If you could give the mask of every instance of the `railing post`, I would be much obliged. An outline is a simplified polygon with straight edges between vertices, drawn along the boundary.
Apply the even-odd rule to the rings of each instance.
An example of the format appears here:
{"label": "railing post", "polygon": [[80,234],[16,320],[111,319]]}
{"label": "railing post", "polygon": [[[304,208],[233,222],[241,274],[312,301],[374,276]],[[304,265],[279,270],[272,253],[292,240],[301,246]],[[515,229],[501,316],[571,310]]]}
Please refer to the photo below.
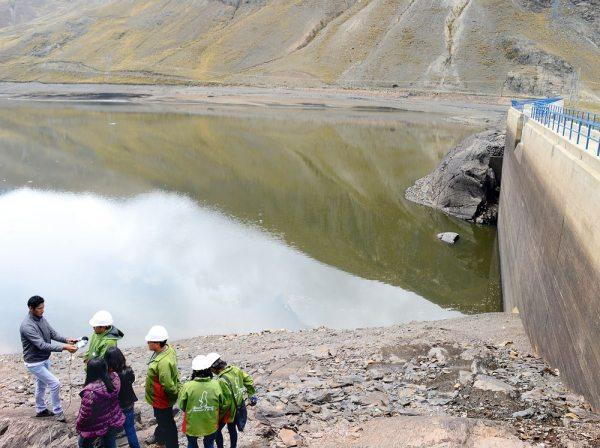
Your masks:
{"label": "railing post", "polygon": [[570,141],[572,137],[572,133],[574,121],[572,117],[571,120],[569,134],[569,139]]}
{"label": "railing post", "polygon": [[591,135],[591,130],[592,128],[588,120],[588,129],[586,139],[586,143],[585,147],[586,151],[588,150],[589,146],[590,139]]}
{"label": "railing post", "polygon": [[582,120],[579,120],[579,126],[577,134],[576,144],[579,145],[580,137],[581,134]]}

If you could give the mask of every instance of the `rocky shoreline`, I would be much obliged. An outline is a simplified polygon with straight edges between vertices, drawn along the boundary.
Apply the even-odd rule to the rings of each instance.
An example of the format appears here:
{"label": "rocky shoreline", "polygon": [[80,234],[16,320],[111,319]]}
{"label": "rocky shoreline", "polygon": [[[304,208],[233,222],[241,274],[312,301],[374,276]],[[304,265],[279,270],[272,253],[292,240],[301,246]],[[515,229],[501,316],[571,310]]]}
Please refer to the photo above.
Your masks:
{"label": "rocky shoreline", "polygon": [[[208,336],[175,342],[182,376],[188,377],[192,358],[199,353],[218,351],[227,360],[244,368],[254,376],[260,399],[259,405],[251,409],[249,427],[240,439],[239,447],[287,447],[291,446],[332,447],[452,446],[537,447],[592,447],[600,445],[600,418],[582,397],[572,392],[561,382],[560,375],[532,353],[518,315],[496,313],[432,322],[421,322],[392,327],[349,330],[317,329],[295,332],[280,330],[242,335]],[[53,356],[54,368],[63,383],[63,395],[70,423],[63,424],[33,419],[33,384],[17,354],[0,356],[0,448],[29,447],[63,448],[76,446],[74,420],[79,406],[77,394],[83,381],[81,359],[62,354]],[[148,353],[144,347],[126,349],[126,354],[138,377],[136,384],[141,400],[136,407],[140,414],[139,428],[143,439],[150,431],[153,423],[149,406],[143,402],[142,390]]]}

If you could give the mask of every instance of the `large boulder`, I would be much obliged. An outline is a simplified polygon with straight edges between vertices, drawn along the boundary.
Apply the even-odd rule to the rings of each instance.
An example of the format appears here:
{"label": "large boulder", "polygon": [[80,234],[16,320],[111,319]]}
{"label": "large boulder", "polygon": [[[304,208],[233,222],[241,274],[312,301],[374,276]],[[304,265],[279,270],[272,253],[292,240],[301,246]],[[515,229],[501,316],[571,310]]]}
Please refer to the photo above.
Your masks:
{"label": "large boulder", "polygon": [[408,200],[439,209],[448,214],[468,221],[491,224],[496,222],[500,183],[499,179],[500,163],[505,145],[505,132],[498,130],[488,130],[471,136],[449,151],[436,169],[430,174],[416,181],[414,185],[408,188],[405,195]]}

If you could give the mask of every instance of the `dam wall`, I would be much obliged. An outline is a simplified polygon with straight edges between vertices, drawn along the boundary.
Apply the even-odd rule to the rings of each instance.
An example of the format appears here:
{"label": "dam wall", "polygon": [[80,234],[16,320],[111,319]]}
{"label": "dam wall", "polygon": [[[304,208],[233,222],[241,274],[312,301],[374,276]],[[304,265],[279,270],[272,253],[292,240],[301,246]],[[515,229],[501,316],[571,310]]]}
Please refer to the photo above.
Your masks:
{"label": "dam wall", "polygon": [[518,309],[534,350],[555,368],[559,369],[561,378],[577,392],[585,396],[596,410],[600,409],[600,158],[581,149],[559,134],[526,116],[514,107],[508,112],[506,146],[503,163],[498,225],[503,295],[505,311]]}

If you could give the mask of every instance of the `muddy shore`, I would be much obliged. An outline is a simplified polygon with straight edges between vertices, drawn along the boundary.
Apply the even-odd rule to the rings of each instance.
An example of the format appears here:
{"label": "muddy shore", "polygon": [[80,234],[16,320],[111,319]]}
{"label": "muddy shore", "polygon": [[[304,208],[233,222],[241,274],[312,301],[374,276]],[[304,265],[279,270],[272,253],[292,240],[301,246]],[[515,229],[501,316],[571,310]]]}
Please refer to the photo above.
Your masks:
{"label": "muddy shore", "polygon": [[[199,337],[175,342],[182,377],[189,376],[192,357],[200,353],[219,351],[226,360],[242,367],[254,376],[260,399],[259,405],[251,409],[249,427],[240,439],[240,447],[268,447],[309,446],[314,447],[425,446],[566,447],[595,447],[600,443],[600,416],[591,412],[589,403],[563,386],[559,374],[532,353],[518,315],[496,313],[432,322],[422,322],[390,327],[349,330],[316,329],[295,332],[276,330],[248,334]],[[81,359],[63,354],[53,356],[54,370],[61,379],[69,423],[63,424],[33,418],[33,384],[17,354],[0,356],[0,448],[28,446],[52,448],[77,446],[74,422],[79,405],[77,394],[84,380]],[[145,347],[126,349],[126,355],[138,376],[136,385],[141,401],[136,405],[140,414],[139,429],[143,439],[152,429],[151,409],[143,400],[142,390],[148,353]]]}
{"label": "muddy shore", "polygon": [[303,109],[315,112],[331,110],[352,115],[377,112],[382,113],[410,112],[436,114],[449,117],[451,121],[484,126],[493,126],[504,122],[509,98],[460,94],[434,94],[402,92],[395,90],[375,90],[276,88],[249,87],[141,85],[97,84],[57,84],[0,82],[0,101],[66,102],[73,104],[101,104],[118,106],[122,109],[129,105],[143,105],[156,106],[162,111],[173,111],[177,110],[209,112],[214,108],[224,111],[253,108],[276,113],[283,108]]}

